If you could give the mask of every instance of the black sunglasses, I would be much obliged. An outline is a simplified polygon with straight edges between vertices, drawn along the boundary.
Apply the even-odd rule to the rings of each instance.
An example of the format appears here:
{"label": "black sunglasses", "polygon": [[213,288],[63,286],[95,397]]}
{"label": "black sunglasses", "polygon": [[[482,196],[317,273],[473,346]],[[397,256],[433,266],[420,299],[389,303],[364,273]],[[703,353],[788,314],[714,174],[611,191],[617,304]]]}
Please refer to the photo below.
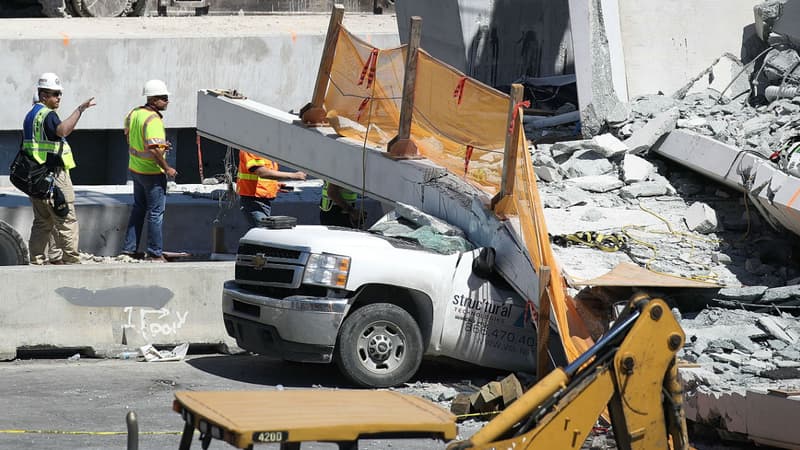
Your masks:
{"label": "black sunglasses", "polygon": [[164,95],[165,96],[158,96],[154,97],[158,100],[167,101],[169,101],[169,100],[168,96]]}
{"label": "black sunglasses", "polygon": [[50,96],[56,97],[60,97],[62,96],[62,92],[60,91],[43,91],[44,94]]}

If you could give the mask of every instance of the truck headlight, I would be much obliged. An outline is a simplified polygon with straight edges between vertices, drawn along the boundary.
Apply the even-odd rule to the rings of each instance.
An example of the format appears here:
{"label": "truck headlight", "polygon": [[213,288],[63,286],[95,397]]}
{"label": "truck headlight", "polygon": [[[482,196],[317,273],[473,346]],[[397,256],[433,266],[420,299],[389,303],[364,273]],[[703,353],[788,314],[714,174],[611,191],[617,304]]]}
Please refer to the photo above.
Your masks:
{"label": "truck headlight", "polygon": [[315,254],[311,253],[304,272],[303,283],[308,284],[339,288],[345,288],[350,268],[350,257],[330,254]]}

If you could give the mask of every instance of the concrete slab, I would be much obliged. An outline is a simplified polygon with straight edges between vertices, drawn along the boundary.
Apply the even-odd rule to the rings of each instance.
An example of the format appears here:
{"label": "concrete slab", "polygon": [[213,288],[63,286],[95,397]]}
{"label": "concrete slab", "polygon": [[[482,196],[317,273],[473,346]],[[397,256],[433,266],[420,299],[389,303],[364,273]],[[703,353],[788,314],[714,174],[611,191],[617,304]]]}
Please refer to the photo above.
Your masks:
{"label": "concrete slab", "polygon": [[652,149],[656,152],[686,166],[716,181],[741,192],[746,192],[764,218],[772,224],[778,223],[795,234],[800,234],[800,204],[797,199],[800,188],[800,178],[782,172],[776,165],[761,157],[691,131],[677,130],[668,134],[665,139]]}
{"label": "concrete slab", "polygon": [[747,433],[755,442],[787,449],[800,449],[800,430],[797,426],[797,419],[800,415],[800,399],[796,397],[784,397],[766,394],[754,391],[748,391],[746,397]]}

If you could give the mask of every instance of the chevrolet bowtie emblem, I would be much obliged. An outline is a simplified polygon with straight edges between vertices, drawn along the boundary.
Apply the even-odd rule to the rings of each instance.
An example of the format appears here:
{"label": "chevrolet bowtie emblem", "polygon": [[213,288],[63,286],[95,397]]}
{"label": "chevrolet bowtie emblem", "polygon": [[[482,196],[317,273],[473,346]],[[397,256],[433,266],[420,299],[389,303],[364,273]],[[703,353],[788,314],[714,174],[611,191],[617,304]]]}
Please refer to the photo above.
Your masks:
{"label": "chevrolet bowtie emblem", "polygon": [[253,268],[256,270],[262,270],[267,262],[267,260],[266,255],[262,253],[257,253],[259,254],[254,255],[252,261]]}

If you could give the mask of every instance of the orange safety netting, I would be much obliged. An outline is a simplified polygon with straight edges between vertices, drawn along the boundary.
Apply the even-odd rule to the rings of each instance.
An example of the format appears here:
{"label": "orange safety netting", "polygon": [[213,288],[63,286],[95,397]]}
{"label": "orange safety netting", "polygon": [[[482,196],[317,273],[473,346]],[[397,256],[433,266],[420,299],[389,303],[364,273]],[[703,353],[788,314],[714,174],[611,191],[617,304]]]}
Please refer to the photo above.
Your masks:
{"label": "orange safety netting", "polygon": [[[508,130],[509,96],[468,77],[419,49],[414,92],[411,137],[422,155],[467,180],[490,195],[499,193],[502,176],[504,147]],[[385,148],[391,139],[397,135],[402,95],[406,48],[377,49],[340,27],[328,88],[324,103],[331,124],[341,135],[367,141],[372,145]],[[511,200],[502,202],[496,212],[500,215],[519,217],[524,241],[534,269],[547,265],[552,269],[548,291],[567,358],[572,361],[593,343],[570,297],[566,294],[565,283],[551,249],[533,169],[522,129],[518,127],[520,135],[514,188]]]}

